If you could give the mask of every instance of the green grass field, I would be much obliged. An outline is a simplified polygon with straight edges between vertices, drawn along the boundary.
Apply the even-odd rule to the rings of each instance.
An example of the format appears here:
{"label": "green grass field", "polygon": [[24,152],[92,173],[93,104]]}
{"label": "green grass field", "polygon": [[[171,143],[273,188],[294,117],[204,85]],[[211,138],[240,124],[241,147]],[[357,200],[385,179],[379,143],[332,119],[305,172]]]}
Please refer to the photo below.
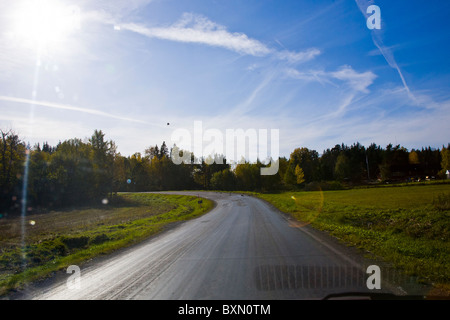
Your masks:
{"label": "green grass field", "polygon": [[450,184],[430,185],[342,190],[338,191],[312,192],[289,192],[277,194],[256,194],[282,211],[288,213],[303,224],[309,224],[318,229],[326,231],[349,245],[365,249],[374,255],[402,269],[408,274],[416,276],[424,282],[432,283],[446,292],[450,292],[450,247],[449,243],[450,233]]}
{"label": "green grass field", "polygon": [[172,223],[195,218],[209,211],[214,205],[212,201],[204,199],[200,206],[197,197],[190,196],[135,193],[118,195],[111,203],[94,208],[68,210],[28,215],[24,221],[18,217],[0,220],[0,295],[6,293],[12,289],[17,289],[30,282],[44,278],[56,271],[66,268],[71,265],[76,265],[99,255],[106,254],[141,241],[159,232]]}

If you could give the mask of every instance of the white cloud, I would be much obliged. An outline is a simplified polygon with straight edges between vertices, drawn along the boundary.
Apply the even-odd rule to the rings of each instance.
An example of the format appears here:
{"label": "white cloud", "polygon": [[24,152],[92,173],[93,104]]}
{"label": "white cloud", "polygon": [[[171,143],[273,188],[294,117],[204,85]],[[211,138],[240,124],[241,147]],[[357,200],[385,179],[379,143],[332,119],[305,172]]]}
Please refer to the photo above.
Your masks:
{"label": "white cloud", "polygon": [[278,51],[274,50],[258,40],[250,38],[245,33],[234,32],[230,32],[223,26],[212,21],[201,15],[189,13],[185,13],[177,22],[167,27],[156,27],[150,28],[141,24],[131,23],[125,23],[120,25],[121,29],[138,33],[147,37],[186,43],[195,43],[224,48],[239,53],[258,57],[272,55],[281,60],[285,60],[292,63],[306,62],[314,58],[321,53],[319,49],[313,48],[300,52],[288,51],[290,50]]}
{"label": "white cloud", "polygon": [[[343,118],[347,114],[350,107],[361,97],[361,93],[365,95],[369,93],[369,88],[372,84],[376,76],[372,71],[360,72],[355,71],[351,66],[343,66],[335,71],[314,70],[305,72],[301,72],[293,68],[286,69],[284,74],[288,77],[306,82],[319,82],[322,86],[331,85],[334,90],[329,90],[326,95],[331,96],[327,102],[322,101],[320,106],[313,107],[316,109],[319,108],[327,111],[315,117],[309,116],[308,127],[317,124],[324,125],[338,121],[342,123]],[[334,110],[329,110],[328,105],[336,106]],[[321,132],[324,130],[320,130],[316,132]]]}
{"label": "white cloud", "polygon": [[285,70],[286,77],[287,76],[294,79],[303,80],[307,82],[314,82],[316,81],[323,85],[326,83],[326,84],[330,84],[334,86],[338,86],[336,84],[331,81],[328,73],[322,70],[312,70],[305,72],[301,72],[293,68],[289,68]]}
{"label": "white cloud", "polygon": [[301,72],[295,69],[291,68],[285,70],[285,74],[289,77],[310,82],[316,81],[322,84],[330,84],[334,86],[337,86],[333,80],[339,80],[347,84],[352,91],[358,92],[369,93],[368,88],[373,82],[377,76],[371,71],[362,72],[358,72],[354,70],[351,66],[343,66],[336,71],[329,72],[321,70],[313,70],[305,72]]}
{"label": "white cloud", "polygon": [[291,63],[305,62],[313,59],[317,56],[321,54],[321,53],[320,49],[312,48],[302,52],[296,52],[285,50],[277,53],[277,57],[282,60],[286,60]]}
{"label": "white cloud", "polygon": [[353,90],[362,92],[366,93],[368,92],[368,88],[373,82],[376,77],[376,75],[370,71],[359,73],[354,70],[349,66],[343,66],[340,70],[330,73],[330,76],[336,79],[344,81],[348,83]]}
{"label": "white cloud", "polygon": [[226,28],[211,21],[203,16],[185,13],[179,21],[168,27],[149,28],[139,24],[132,23],[122,24],[120,28],[141,34],[150,38],[155,38],[180,42],[203,44],[218,47],[220,47],[240,53],[256,56],[263,56],[269,54],[271,50],[258,40],[252,39],[242,33],[232,33],[226,30]]}

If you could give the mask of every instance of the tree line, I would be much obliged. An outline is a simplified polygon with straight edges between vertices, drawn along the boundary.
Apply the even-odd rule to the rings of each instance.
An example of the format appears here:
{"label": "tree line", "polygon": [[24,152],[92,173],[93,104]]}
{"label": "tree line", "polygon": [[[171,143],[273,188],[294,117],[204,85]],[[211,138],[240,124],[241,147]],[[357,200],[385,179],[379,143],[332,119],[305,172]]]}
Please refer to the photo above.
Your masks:
{"label": "tree line", "polygon": [[409,150],[401,146],[390,144],[384,148],[373,143],[367,148],[358,143],[349,146],[342,144],[326,150],[320,156],[317,151],[306,148],[297,148],[291,153],[289,158],[283,157],[278,160],[279,170],[277,174],[272,176],[261,176],[259,169],[265,165],[258,161],[254,163],[245,162],[230,166],[225,159],[221,164],[205,159],[196,160],[193,154],[191,164],[174,164],[171,158],[172,152],[183,153],[175,145],[169,149],[165,142],[160,145],[151,146],[142,154],[138,152],[130,156],[121,156],[114,141],[105,139],[105,134],[100,130],[95,130],[89,139],[69,139],[51,147],[47,142],[30,147],[13,131],[0,130],[0,209],[0,213],[17,211],[26,203],[29,208],[48,208],[97,203],[117,192],[130,192],[176,190],[213,190],[272,191],[298,189],[314,190],[318,188],[325,189],[341,188],[344,184],[358,184],[379,181],[385,182],[408,181],[429,178],[443,179],[450,168],[450,144],[439,149],[426,148]]}

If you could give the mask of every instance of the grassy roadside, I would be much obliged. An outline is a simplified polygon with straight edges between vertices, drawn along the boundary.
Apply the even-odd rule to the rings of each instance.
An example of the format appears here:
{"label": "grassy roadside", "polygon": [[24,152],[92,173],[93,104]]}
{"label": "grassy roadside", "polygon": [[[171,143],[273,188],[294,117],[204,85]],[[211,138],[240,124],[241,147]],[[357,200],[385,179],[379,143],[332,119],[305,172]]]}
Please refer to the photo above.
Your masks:
{"label": "grassy roadside", "polygon": [[450,294],[450,184],[435,185],[392,187],[316,192],[288,192],[277,194],[253,194],[272,204],[280,210],[289,214],[302,223],[306,223],[318,229],[323,230],[340,239],[346,244],[362,248],[402,269],[408,274],[416,276],[422,281],[433,284],[439,294]]}
{"label": "grassy roadside", "polygon": [[[29,215],[24,222],[23,226],[20,218],[10,218],[0,220],[0,295],[4,295],[11,290],[18,289],[31,282],[47,277],[57,271],[90,259],[139,242],[161,231],[171,223],[195,218],[209,211],[214,205],[212,201],[203,198],[200,206],[197,197],[189,196],[139,193],[118,195],[113,202],[97,208],[88,208]],[[26,237],[22,237],[22,228],[24,228]]]}

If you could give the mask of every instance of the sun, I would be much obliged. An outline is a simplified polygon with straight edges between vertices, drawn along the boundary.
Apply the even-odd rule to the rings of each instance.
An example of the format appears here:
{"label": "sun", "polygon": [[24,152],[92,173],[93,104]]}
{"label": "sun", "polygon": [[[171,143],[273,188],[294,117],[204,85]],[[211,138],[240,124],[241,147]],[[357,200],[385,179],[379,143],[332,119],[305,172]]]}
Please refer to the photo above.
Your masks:
{"label": "sun", "polygon": [[57,44],[63,40],[80,27],[80,11],[78,7],[73,5],[68,5],[61,1],[57,0],[31,0],[27,1],[19,1],[15,11],[14,18],[13,33],[23,41],[44,47]]}

